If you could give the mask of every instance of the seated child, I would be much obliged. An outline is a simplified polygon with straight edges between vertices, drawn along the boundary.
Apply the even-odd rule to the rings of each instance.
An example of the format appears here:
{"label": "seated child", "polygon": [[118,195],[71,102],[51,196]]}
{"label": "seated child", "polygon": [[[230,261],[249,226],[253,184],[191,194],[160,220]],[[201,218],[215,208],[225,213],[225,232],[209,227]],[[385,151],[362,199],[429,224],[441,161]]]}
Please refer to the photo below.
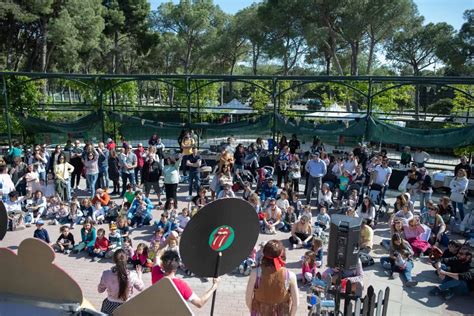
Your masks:
{"label": "seated child", "polygon": [[323,258],[323,242],[321,238],[314,237],[313,240],[311,250],[315,253],[316,257],[315,256],[316,260],[315,262],[317,267],[319,268],[322,266]]}
{"label": "seated child", "polygon": [[133,227],[136,224],[138,228],[143,226],[148,214],[148,206],[146,202],[142,200],[137,206],[134,214],[131,220],[131,224],[129,224]]}
{"label": "seated child", "polygon": [[68,219],[69,213],[69,208],[67,203],[62,201],[59,209],[56,214],[56,220],[54,221],[54,225],[58,224],[64,225],[69,223],[69,217]]}
{"label": "seated child", "polygon": [[134,254],[131,258],[131,264],[132,262],[134,268],[138,270],[141,269],[145,272],[147,272],[148,247],[143,243],[139,243]]}
{"label": "seated child", "polygon": [[312,221],[312,216],[311,205],[307,204],[309,205],[304,205],[303,210],[303,212],[299,215],[302,216],[306,216],[309,220],[310,225]]}
{"label": "seated child", "polygon": [[235,195],[233,191],[232,192],[231,184],[227,183],[225,183],[222,190],[219,193],[217,197],[218,199],[227,198],[231,198],[235,197]]}
{"label": "seated child", "polygon": [[109,201],[107,207],[105,208],[106,210],[105,218],[105,222],[111,223],[112,222],[116,222],[120,212],[121,207],[116,204],[113,200]]}
{"label": "seated child", "polygon": [[290,205],[289,206],[288,196],[287,192],[283,191],[281,191],[279,199],[276,201],[276,205],[281,209],[283,213],[285,213]]}
{"label": "seated child", "polygon": [[129,259],[128,258],[130,264],[131,261],[132,256],[133,258],[134,252],[132,241],[129,236],[124,236],[126,237],[122,237],[122,248],[126,253]]}
{"label": "seated child", "polygon": [[177,220],[177,226],[178,224],[177,231],[180,233],[182,233],[190,219],[189,212],[188,208],[183,208],[182,212],[178,215]]}
{"label": "seated child", "polygon": [[160,244],[159,242],[156,242],[152,243],[149,249],[147,261],[147,268],[151,268],[159,263],[158,260],[159,260],[160,250]]}
{"label": "seated child", "polygon": [[50,240],[49,235],[47,231],[44,227],[44,221],[40,219],[36,223],[36,229],[33,236],[35,238],[41,239],[42,240],[48,244],[50,243]]}
{"label": "seated child", "polygon": [[177,225],[173,222],[169,220],[169,214],[165,212],[164,211],[161,215],[160,221],[155,221],[154,227],[155,225],[155,231],[161,229],[159,228],[163,228],[164,232],[165,232],[164,235],[165,238],[169,235],[171,231],[173,231],[177,229]]}
{"label": "seated child", "polygon": [[81,242],[77,244],[77,245],[73,247],[73,253],[77,253],[85,249],[86,251],[91,252],[93,249],[95,244],[96,238],[96,230],[93,226],[93,224],[92,220],[88,218],[84,221],[83,226],[81,229]]}
{"label": "seated child", "polygon": [[53,245],[53,249],[60,253],[69,254],[73,248],[75,244],[74,236],[71,232],[70,234],[69,227],[65,225],[60,228],[60,235],[57,240],[55,245]]}
{"label": "seated child", "polygon": [[81,210],[83,214],[84,218],[88,218],[88,217],[92,218],[92,217],[94,210],[92,206],[91,202],[89,198],[86,198],[82,200],[81,205]]}
{"label": "seated child", "polygon": [[320,227],[322,230],[326,230],[328,228],[331,217],[327,214],[327,209],[325,206],[321,206],[319,210],[319,214],[317,215],[315,225],[316,227]]}
{"label": "seated child", "polygon": [[132,204],[134,199],[135,199],[135,193],[133,189],[133,185],[130,183],[128,183],[126,187],[126,191],[124,195],[124,202],[128,202],[130,205]]}
{"label": "seated child", "polygon": [[97,237],[94,246],[90,251],[89,254],[93,257],[92,261],[96,262],[100,260],[100,259],[104,257],[109,248],[109,241],[105,236],[105,231],[102,227],[97,230]]}
{"label": "seated child", "polygon": [[105,219],[105,211],[103,206],[102,206],[100,201],[97,201],[94,206],[93,214],[92,217],[95,223],[100,225],[103,224],[103,223]]}
{"label": "seated child", "polygon": [[240,274],[248,276],[249,275],[250,275],[252,268],[256,266],[256,257],[257,249],[255,246],[252,251],[249,255],[240,265],[238,269]]}
{"label": "seated child", "polygon": [[79,207],[76,203],[71,202],[69,207],[70,209],[68,217],[68,221],[70,224],[70,228],[74,230],[74,226],[80,224],[83,220],[83,214]]}
{"label": "seated child", "polygon": [[394,256],[397,258],[394,261],[394,265],[400,269],[401,271],[405,270],[410,254],[408,251],[404,250],[400,251],[402,252],[394,252]]}
{"label": "seated child", "polygon": [[54,221],[56,220],[57,214],[61,206],[61,201],[59,197],[58,196],[54,196],[49,199],[49,203],[47,205],[46,215],[46,219],[48,219]]}
{"label": "seated child", "polygon": [[121,248],[122,246],[122,238],[119,231],[117,230],[117,226],[115,222],[111,222],[109,225],[109,243],[108,250],[105,256],[107,258],[112,258],[116,250]]}
{"label": "seated child", "polygon": [[158,230],[155,230],[154,234],[150,242],[151,247],[154,243],[158,243],[160,246],[164,246],[166,240],[164,236],[165,231],[164,230],[163,228],[159,228]]}
{"label": "seated child", "polygon": [[297,220],[296,213],[295,215],[294,208],[291,206],[289,206],[283,217],[283,223],[284,225],[280,230],[284,232],[290,232],[293,224],[295,224]]}
{"label": "seated child", "polygon": [[122,241],[125,237],[129,237],[129,230],[128,223],[126,215],[120,215],[117,219],[117,228],[122,238]]}
{"label": "seated child", "polygon": [[253,192],[251,186],[251,184],[247,181],[245,181],[243,187],[244,190],[243,191],[242,198],[247,201],[249,200],[250,196]]}
{"label": "seated child", "polygon": [[311,251],[306,251],[305,254],[302,259],[302,279],[303,285],[310,284],[311,284],[313,277],[315,277],[317,272],[316,257],[316,256],[315,252]]}
{"label": "seated child", "polygon": [[297,191],[292,193],[292,198],[290,202],[290,206],[292,206],[296,215],[297,219],[299,218],[303,210],[303,206],[301,201],[299,199]]}

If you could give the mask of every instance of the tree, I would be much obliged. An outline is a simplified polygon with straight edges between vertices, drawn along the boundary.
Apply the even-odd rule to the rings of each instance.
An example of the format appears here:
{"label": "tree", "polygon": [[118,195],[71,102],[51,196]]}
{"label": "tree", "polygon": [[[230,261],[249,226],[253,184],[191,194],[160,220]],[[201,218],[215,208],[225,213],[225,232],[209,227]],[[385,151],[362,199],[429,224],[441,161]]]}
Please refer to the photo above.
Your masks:
{"label": "tree", "polygon": [[[420,76],[422,71],[437,62],[438,58],[436,54],[438,48],[443,42],[448,40],[452,37],[453,27],[445,23],[439,23],[435,24],[431,23],[423,26],[423,17],[417,17],[413,22],[408,25],[402,30],[395,33],[393,37],[388,43],[386,49],[387,53],[386,58],[395,62],[400,66],[409,65],[412,69],[414,76]],[[418,118],[420,101],[419,98],[419,89],[417,85],[415,100],[415,117]]]}
{"label": "tree", "polygon": [[302,1],[292,0],[267,0],[258,8],[258,15],[264,24],[268,35],[264,48],[269,58],[276,58],[282,61],[282,73],[287,76],[290,71],[298,62],[301,56],[305,54],[307,50],[305,39],[303,35],[303,13],[305,9],[302,5]]}
{"label": "tree", "polygon": [[161,4],[153,16],[153,28],[158,31],[163,32],[169,32],[175,34],[179,42],[179,47],[180,61],[183,73],[192,73],[198,66],[201,58],[205,56],[206,49],[212,42],[218,28],[222,25],[224,14],[221,9],[213,4],[212,0],[193,1],[187,0],[181,0],[177,5],[170,2]]}
{"label": "tree", "polygon": [[366,17],[368,22],[367,30],[369,51],[368,56],[368,60],[366,72],[369,76],[372,72],[373,62],[377,44],[378,44],[387,39],[407,21],[411,20],[416,12],[416,8],[412,0],[394,0],[390,1],[380,0],[369,0],[368,13]]}

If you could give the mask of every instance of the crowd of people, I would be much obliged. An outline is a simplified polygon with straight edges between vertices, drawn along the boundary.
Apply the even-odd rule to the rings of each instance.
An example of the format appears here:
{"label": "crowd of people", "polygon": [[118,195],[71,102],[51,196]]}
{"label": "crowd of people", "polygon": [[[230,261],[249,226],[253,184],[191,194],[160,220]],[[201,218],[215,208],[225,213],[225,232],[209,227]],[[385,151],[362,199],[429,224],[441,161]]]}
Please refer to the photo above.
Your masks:
{"label": "crowd of people", "polygon": [[[308,151],[303,151],[296,134],[288,141],[283,135],[273,149],[260,138],[246,147],[230,137],[220,147],[215,163],[201,157],[194,133],[183,131],[179,138],[180,153],[167,153],[159,136],[153,134],[146,149],[140,142],[135,149],[125,140],[119,146],[111,139],[97,144],[68,141],[64,148],[58,145],[51,154],[45,146],[35,145],[32,152],[25,151],[16,142],[0,166],[0,190],[9,215],[11,231],[35,225],[34,236],[53,246],[55,250],[64,254],[86,252],[93,261],[113,259],[114,267],[103,274],[98,290],[108,294],[101,311],[110,313],[129,298],[134,289],[143,290],[142,273],[151,272],[153,284],[165,276],[172,279],[184,299],[199,307],[203,306],[217,287],[219,280],[215,279],[211,288],[201,298],[194,294],[187,283],[175,276],[178,269],[190,275],[179,256],[180,237],[191,217],[212,200],[237,196],[246,200],[254,207],[259,219],[261,234],[275,234],[280,231],[286,234],[290,246],[286,249],[280,241],[274,240],[257,246],[235,271],[250,276],[245,300],[252,314],[265,315],[270,312],[294,315],[298,301],[297,276],[285,268],[285,251],[302,248],[306,249],[301,265],[300,279],[303,285],[311,285],[316,279],[320,281],[334,276],[340,270],[337,266],[320,272],[332,214],[338,213],[362,219],[359,262],[356,269],[342,271],[343,278],[352,282],[354,294],[361,295],[363,288],[363,267],[374,263],[371,256],[375,226],[380,225],[380,213],[390,208],[385,201],[393,164],[385,151],[371,153],[363,143],[349,152],[335,154],[326,152],[324,144],[316,137]],[[390,253],[380,261],[390,279],[403,273],[406,287],[418,285],[411,273],[416,260],[425,256],[430,259],[442,283],[430,293],[449,299],[456,294],[465,294],[474,288],[474,271],[471,264],[472,250],[466,245],[454,244],[447,232],[464,234],[467,239],[474,237],[474,216],[464,208],[471,167],[464,156],[455,170],[456,174],[450,185],[450,195],[442,197],[437,205],[432,199],[433,181],[425,165],[430,156],[418,148],[412,155],[410,148],[405,148],[400,161],[406,168],[406,179],[396,200],[389,222],[391,237],[381,243]],[[150,241],[133,246],[130,236],[134,230],[150,224],[155,233]],[[180,182],[187,186],[187,206],[179,210],[177,193]],[[59,226],[60,236],[56,241],[51,241],[45,223]],[[71,231],[77,226],[81,227],[81,240],[76,242]],[[160,217],[153,220],[153,209],[159,209]],[[85,178],[87,186],[80,188],[81,177]],[[151,198],[152,188],[157,197],[154,203]],[[102,225],[108,224],[108,234]]]}

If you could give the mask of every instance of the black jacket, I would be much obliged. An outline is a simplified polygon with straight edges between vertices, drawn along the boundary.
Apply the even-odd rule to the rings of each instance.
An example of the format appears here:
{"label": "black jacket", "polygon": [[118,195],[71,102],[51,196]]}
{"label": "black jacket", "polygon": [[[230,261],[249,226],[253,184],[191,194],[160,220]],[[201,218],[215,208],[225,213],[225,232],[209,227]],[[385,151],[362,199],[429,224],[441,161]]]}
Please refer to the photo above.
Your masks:
{"label": "black jacket", "polygon": [[154,161],[151,163],[148,161],[146,161],[143,167],[143,177],[145,182],[158,182],[162,174],[162,169],[161,165],[158,161]]}

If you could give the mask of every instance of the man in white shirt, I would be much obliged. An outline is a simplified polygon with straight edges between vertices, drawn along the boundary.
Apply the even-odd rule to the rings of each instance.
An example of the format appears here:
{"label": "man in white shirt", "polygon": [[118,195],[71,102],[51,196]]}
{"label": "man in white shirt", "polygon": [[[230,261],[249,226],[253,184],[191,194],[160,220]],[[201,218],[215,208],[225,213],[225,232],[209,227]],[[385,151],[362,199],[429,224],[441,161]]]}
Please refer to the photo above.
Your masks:
{"label": "man in white shirt", "polygon": [[124,153],[121,153],[119,157],[121,170],[122,182],[122,192],[121,197],[123,197],[126,191],[127,183],[127,179],[133,185],[133,189],[136,190],[136,181],[134,175],[134,170],[137,166],[137,158],[135,154],[131,150],[130,145],[124,145]]}
{"label": "man in white shirt", "polygon": [[386,189],[388,186],[390,177],[392,173],[392,169],[389,166],[389,160],[386,158],[384,158],[381,165],[376,166],[374,170],[376,173],[375,178],[373,182],[373,184],[379,185],[382,188],[381,193],[382,194],[381,199],[383,200],[385,195]]}
{"label": "man in white shirt", "polygon": [[10,192],[15,191],[15,186],[12,180],[10,175],[7,172],[7,167],[5,166],[0,166],[0,193],[3,197],[3,201],[5,201],[8,199],[7,197]]}

